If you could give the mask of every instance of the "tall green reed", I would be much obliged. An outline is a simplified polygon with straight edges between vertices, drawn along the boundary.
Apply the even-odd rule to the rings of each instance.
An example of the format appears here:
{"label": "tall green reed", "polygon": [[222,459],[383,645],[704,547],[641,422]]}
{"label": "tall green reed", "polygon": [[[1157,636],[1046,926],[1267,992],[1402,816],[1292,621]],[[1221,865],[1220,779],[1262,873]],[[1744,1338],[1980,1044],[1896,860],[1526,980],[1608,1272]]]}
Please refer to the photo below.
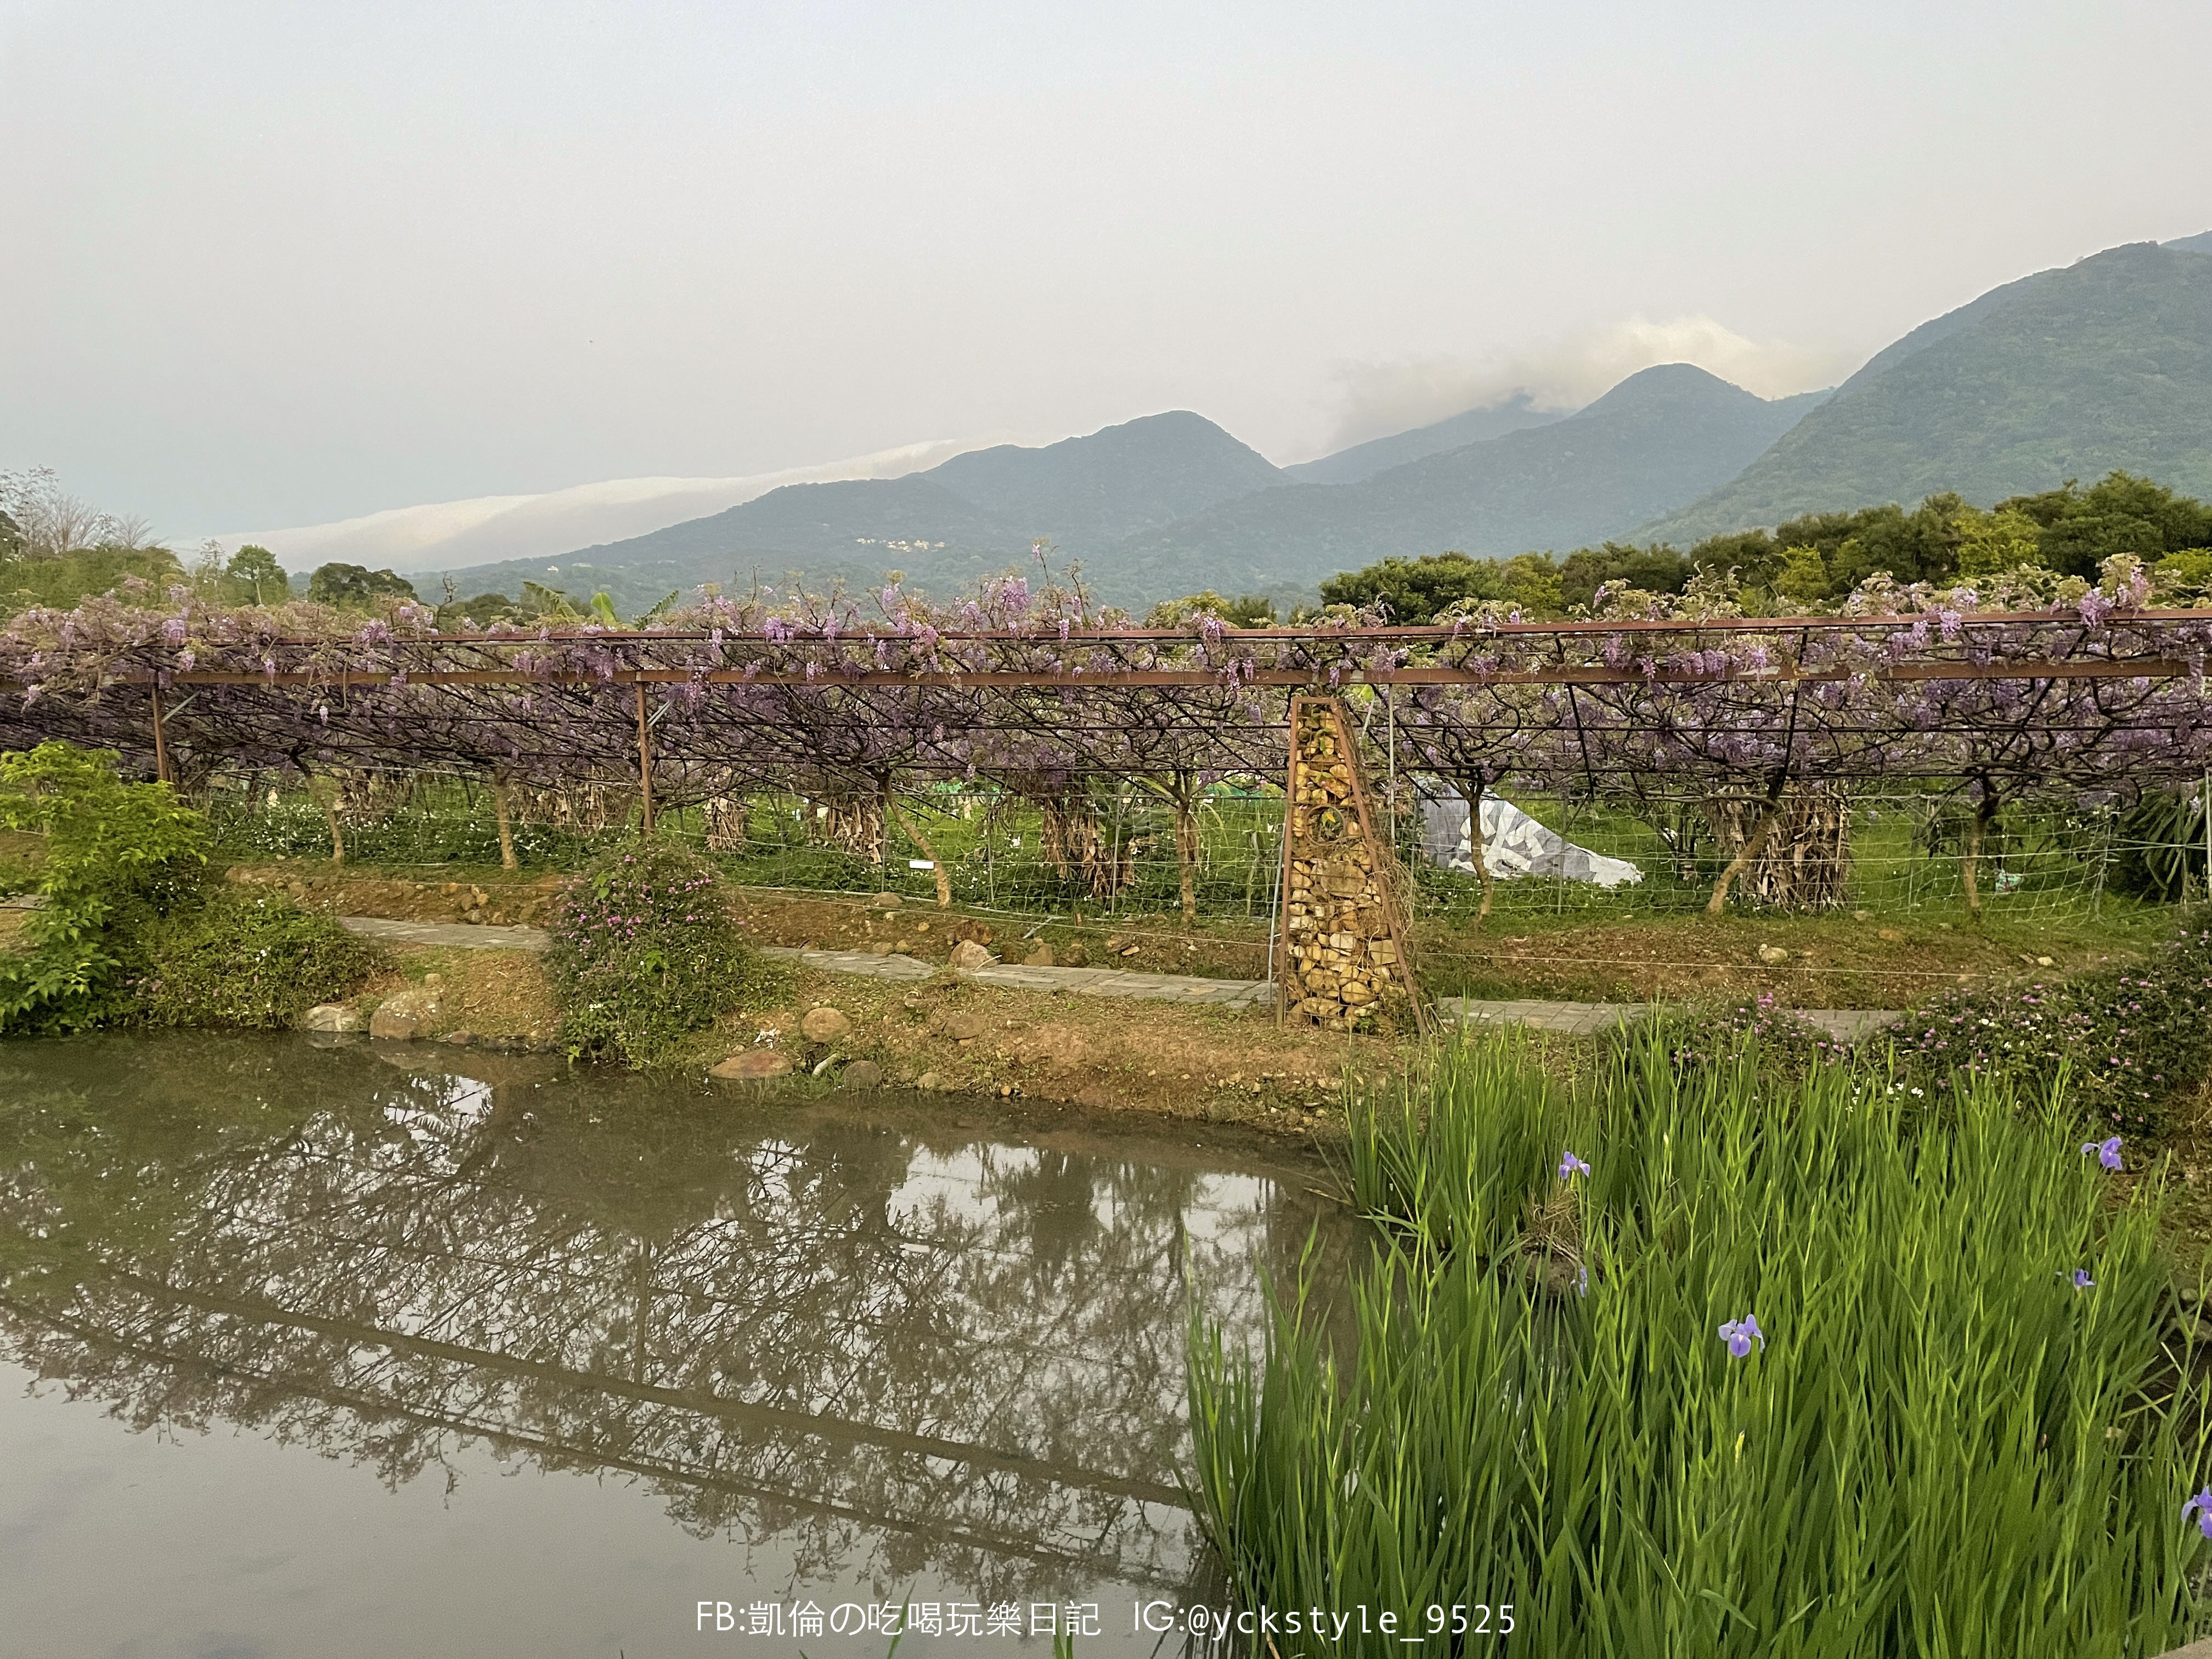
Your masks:
{"label": "tall green reed", "polygon": [[[1351,1106],[1352,1190],[1382,1226],[1376,1261],[1351,1286],[1357,1353],[1340,1364],[1298,1296],[1279,1309],[1263,1355],[1229,1352],[1217,1329],[1196,1333],[1190,1384],[1200,1512],[1240,1596],[1253,1607],[1398,1610],[1401,1632],[1425,1633],[1428,1606],[1511,1604],[1513,1633],[1462,1644],[1527,1655],[1895,1656],[2155,1655],[2186,1638],[2198,1530],[2182,1514],[2204,1443],[2201,1417],[2170,1386],[2191,1360],[2160,1340],[2172,1271],[2157,1243],[2160,1194],[2148,1185],[2124,1200],[2051,1107],[1972,1085],[1940,1121],[1869,1073],[1824,1066],[1799,1083],[1778,1084],[1747,1049],[1686,1069],[1658,1036],[1623,1045],[1595,1082],[1571,1091],[1551,1080],[1525,1045],[1505,1038],[1447,1049],[1419,1086]],[[1720,1328],[1749,1316],[1762,1334],[1737,1358]],[[1407,1652],[1373,1626],[1343,1651]],[[1274,1638],[1280,1654],[1339,1650],[1305,1634]],[[1561,1177],[1569,1150],[1590,1167]]]}

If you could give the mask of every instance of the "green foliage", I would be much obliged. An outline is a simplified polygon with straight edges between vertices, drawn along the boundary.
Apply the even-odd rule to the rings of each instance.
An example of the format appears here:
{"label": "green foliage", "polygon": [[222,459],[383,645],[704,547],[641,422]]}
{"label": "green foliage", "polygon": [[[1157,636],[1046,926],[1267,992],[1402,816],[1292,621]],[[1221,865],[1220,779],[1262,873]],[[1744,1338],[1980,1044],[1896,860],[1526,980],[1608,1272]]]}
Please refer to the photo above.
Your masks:
{"label": "green foliage", "polygon": [[525,610],[501,593],[489,592],[439,605],[436,618],[441,631],[464,631],[482,629],[498,621],[519,623],[526,619]]}
{"label": "green foliage", "polygon": [[147,927],[198,898],[205,863],[205,823],[165,785],[124,782],[118,773],[116,754],[49,741],[31,750],[0,754],[0,828],[44,834],[43,857],[31,875],[13,884],[14,890],[35,892],[43,902],[26,920],[27,951],[0,957],[0,1030],[87,1028],[116,1015],[128,968],[137,959]]}
{"label": "green foliage", "polygon": [[[2160,1189],[2118,1187],[2061,1115],[1983,1079],[1940,1117],[1847,1067],[1825,1066],[1783,1088],[1748,1052],[1686,1068],[1653,1032],[1571,1097],[1518,1050],[1460,1055],[1351,1141],[1354,1184],[1389,1242],[1349,1291],[1357,1348],[1332,1345],[1301,1298],[1281,1310],[1264,1356],[1231,1354],[1215,1329],[1195,1333],[1189,1378],[1198,1510],[1243,1607],[1393,1609],[1403,1623],[1321,1644],[1281,1626],[1283,1652],[1401,1653],[1400,1633],[1431,1634],[1431,1606],[1512,1603],[1508,1654],[1895,1659],[1895,1656],[2162,1652],[2187,1637],[2202,1541],[2184,1510],[2205,1443],[2198,1413],[2167,1387],[2173,1272],[2160,1243]],[[1735,1355],[1722,1328],[1750,1316],[1760,1328]],[[1589,1172],[1559,1173],[1571,1151]]]}
{"label": "green foliage", "polygon": [[1954,1096],[1993,1079],[2063,1101],[2093,1128],[2135,1135],[2162,1133],[2173,1101],[2212,1078],[2212,930],[2185,932],[2141,963],[2103,964],[2055,980],[1950,992],[1915,1010],[1893,1034],[1905,1083],[1931,1097]]}
{"label": "green foliage", "polygon": [[0,573],[0,589],[4,589],[8,610],[19,611],[34,605],[58,609],[71,609],[88,598],[106,593],[135,579],[160,590],[185,579],[185,573],[175,556],[165,549],[103,545],[52,557],[21,557],[7,561]]}
{"label": "green foliage", "polygon": [[2114,890],[2164,902],[2179,902],[2194,891],[2200,896],[2208,891],[2206,808],[2212,804],[2201,784],[2173,789],[2148,789],[2121,820],[2118,828],[2119,854],[2112,861],[2107,879]]}
{"label": "green foliage", "polygon": [[342,608],[372,609],[398,600],[413,600],[418,598],[411,583],[388,569],[371,571],[361,566],[334,562],[318,567],[309,579],[307,597],[317,602]]}
{"label": "green foliage", "polygon": [[668,1056],[684,1036],[771,992],[783,977],[745,944],[732,916],[710,863],[660,840],[648,837],[596,860],[564,889],[551,924],[547,963],[572,1056],[591,1055],[642,1066]]}
{"label": "green foliage", "polygon": [[1322,582],[1320,591],[1323,603],[1364,606],[1385,605],[1393,622],[1401,625],[1425,625],[1448,611],[1486,602],[1501,602],[1535,617],[1558,615],[1562,605],[1560,567],[1547,554],[1525,554],[1510,560],[1477,559],[1458,550],[1411,559],[1393,556]]}
{"label": "green foliage", "polygon": [[241,544],[224,567],[223,574],[243,602],[261,605],[278,604],[289,597],[289,579],[270,550],[256,544]]}
{"label": "green foliage", "polygon": [[144,966],[136,982],[139,1016],[148,1024],[166,1026],[290,1029],[310,1006],[346,996],[374,970],[381,958],[374,947],[328,916],[305,911],[283,895],[231,890],[217,893],[204,906],[175,915],[145,938]]}
{"label": "green foliage", "polygon": [[2016,496],[1998,504],[1996,514],[2012,515],[2036,527],[2038,563],[2061,573],[2094,580],[2105,559],[2127,554],[2154,565],[2170,554],[2212,547],[2212,506],[2179,495],[2170,488],[2124,471],[2115,471],[2083,491],[2070,479],[2060,489],[2037,495]]}
{"label": "green foliage", "polygon": [[1215,617],[1234,627],[1254,628],[1273,624],[1279,620],[1273,599],[1265,595],[1245,594],[1231,599],[1209,590],[1154,605],[1146,618],[1146,626],[1158,628],[1180,627],[1201,615]]}

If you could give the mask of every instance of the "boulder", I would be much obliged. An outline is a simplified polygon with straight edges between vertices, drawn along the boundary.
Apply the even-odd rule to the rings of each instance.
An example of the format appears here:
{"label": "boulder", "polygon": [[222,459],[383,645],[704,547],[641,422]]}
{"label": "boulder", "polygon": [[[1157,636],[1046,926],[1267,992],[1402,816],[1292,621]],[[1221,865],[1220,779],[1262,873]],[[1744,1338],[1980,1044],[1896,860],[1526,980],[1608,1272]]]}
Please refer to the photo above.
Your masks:
{"label": "boulder", "polygon": [[860,1059],[848,1065],[839,1073],[838,1081],[841,1087],[857,1090],[877,1089],[884,1085],[884,1073],[881,1067],[873,1061]]}
{"label": "boulder", "polygon": [[1040,942],[1033,951],[1023,961],[1024,966],[1049,968],[1056,965],[1054,950],[1049,943]]}
{"label": "boulder", "polygon": [[902,904],[902,896],[896,892],[884,892],[875,895],[866,901],[866,908],[872,910],[896,910]]}
{"label": "boulder", "polygon": [[986,947],[972,940],[963,940],[951,950],[950,964],[956,972],[972,973],[996,964],[995,960]]}
{"label": "boulder", "polygon": [[924,1073],[918,1079],[915,1085],[919,1090],[924,1091],[936,1091],[948,1087],[945,1079],[934,1070]]}
{"label": "boulder", "polygon": [[939,1035],[957,1042],[969,1042],[979,1038],[988,1028],[988,1022],[982,1015],[971,1012],[947,1012],[937,1021],[935,1028]]}
{"label": "boulder", "polygon": [[853,1028],[853,1022],[845,1013],[833,1006],[820,1006],[810,1010],[802,1018],[800,1029],[807,1041],[817,1043],[828,1043],[849,1033]]}
{"label": "boulder", "polygon": [[1758,947],[1757,955],[1762,963],[1770,965],[1778,965],[1788,961],[1790,953],[1786,949],[1768,944],[1762,944]]}
{"label": "boulder", "polygon": [[775,1050],[757,1049],[735,1054],[709,1069],[708,1077],[724,1080],[759,1081],[788,1075],[793,1070],[793,1063],[787,1054]]}
{"label": "boulder", "polygon": [[397,994],[380,1003],[370,1018],[368,1028],[371,1037],[392,1040],[410,1040],[426,1034],[442,1010],[436,990],[426,988]]}
{"label": "boulder", "polygon": [[358,1033],[366,1030],[369,1024],[368,1018],[361,1010],[348,1004],[334,1003],[319,1005],[308,1010],[303,1019],[303,1029],[310,1032],[331,1033]]}

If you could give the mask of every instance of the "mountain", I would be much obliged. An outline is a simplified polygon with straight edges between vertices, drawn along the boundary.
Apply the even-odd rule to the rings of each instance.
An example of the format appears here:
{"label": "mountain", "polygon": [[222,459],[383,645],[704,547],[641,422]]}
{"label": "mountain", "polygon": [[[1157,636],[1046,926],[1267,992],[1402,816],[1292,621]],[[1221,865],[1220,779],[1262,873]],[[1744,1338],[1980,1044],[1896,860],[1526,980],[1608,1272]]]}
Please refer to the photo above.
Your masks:
{"label": "mountain", "polygon": [[2212,230],[2192,236],[2168,241],[2160,245],[2166,249],[2212,254]]}
{"label": "mountain", "polygon": [[1431,455],[1566,418],[1571,411],[1536,410],[1528,393],[1522,391],[1498,404],[1469,410],[1425,426],[1363,442],[1316,459],[1282,469],[1286,475],[1301,482],[1328,484],[1353,483],[1395,466]]}
{"label": "mountain", "polygon": [[1827,395],[1818,392],[1770,403],[1687,363],[1641,370],[1573,416],[1422,458],[1347,485],[1296,484],[1224,504],[1128,542],[1092,567],[1102,590],[1161,597],[1206,586],[1225,592],[1314,586],[1328,575],[1391,555],[1418,556],[1455,549],[1478,556],[1578,547],[1620,536],[1656,514],[1733,476]]}
{"label": "mountain", "polygon": [[1282,471],[1216,424],[1188,411],[1170,411],[1038,448],[1001,446],[957,455],[923,475],[966,501],[1073,550],[1098,548],[1230,500],[1288,483]]}
{"label": "mountain", "polygon": [[1794,516],[1954,491],[1981,505],[2124,468],[2199,497],[2212,493],[2212,236],[2177,244],[2124,246],[2009,283],[1913,331],[1880,354],[1736,477],[1688,507],[1653,519],[1635,535],[1686,545],[1705,535],[1780,522]]}
{"label": "mountain", "polygon": [[1273,465],[1213,423],[1188,411],[1172,411],[1039,448],[1002,446],[957,456],[928,471],[897,478],[788,485],[714,514],[548,560],[513,560],[454,571],[459,592],[518,592],[524,579],[582,592],[605,586],[620,609],[709,580],[745,587],[757,577],[775,584],[789,571],[803,571],[810,585],[873,586],[888,569],[902,569],[913,586],[943,597],[1027,560],[1034,541],[1049,538],[1062,560],[1098,554],[1140,532],[1229,499],[1286,485]]}

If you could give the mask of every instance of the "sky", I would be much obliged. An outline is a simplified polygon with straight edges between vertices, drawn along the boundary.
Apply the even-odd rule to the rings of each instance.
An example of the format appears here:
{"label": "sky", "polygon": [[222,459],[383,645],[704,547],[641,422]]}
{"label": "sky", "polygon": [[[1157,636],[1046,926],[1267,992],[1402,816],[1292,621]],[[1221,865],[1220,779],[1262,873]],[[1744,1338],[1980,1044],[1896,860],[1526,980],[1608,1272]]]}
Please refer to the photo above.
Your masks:
{"label": "sky", "polygon": [[1196,409],[1281,464],[1454,412],[1520,386],[1567,407],[1647,362],[1686,357],[1769,396],[1833,382],[1897,335],[2002,282],[2118,244],[2212,229],[2212,8],[2187,3],[1740,3],[1152,4],[606,3],[149,3],[143,0],[0,0],[0,469],[52,465],[73,492],[174,535],[330,520],[418,502],[543,491],[615,477],[757,474],[932,440],[1050,440],[1166,408]]}

